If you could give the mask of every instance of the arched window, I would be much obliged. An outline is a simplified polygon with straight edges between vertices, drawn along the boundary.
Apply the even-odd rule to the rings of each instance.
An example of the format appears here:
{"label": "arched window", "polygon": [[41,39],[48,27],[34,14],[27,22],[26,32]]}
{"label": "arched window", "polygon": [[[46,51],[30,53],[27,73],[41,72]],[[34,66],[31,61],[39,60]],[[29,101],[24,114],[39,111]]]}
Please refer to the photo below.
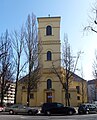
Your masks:
{"label": "arched window", "polygon": [[47,89],[51,89],[52,87],[52,83],[51,79],[48,79],[47,82]]}
{"label": "arched window", "polygon": [[51,26],[47,26],[46,29],[46,35],[52,35],[52,27]]}
{"label": "arched window", "polygon": [[52,55],[51,51],[48,51],[47,54],[47,61],[51,61],[52,59]]}

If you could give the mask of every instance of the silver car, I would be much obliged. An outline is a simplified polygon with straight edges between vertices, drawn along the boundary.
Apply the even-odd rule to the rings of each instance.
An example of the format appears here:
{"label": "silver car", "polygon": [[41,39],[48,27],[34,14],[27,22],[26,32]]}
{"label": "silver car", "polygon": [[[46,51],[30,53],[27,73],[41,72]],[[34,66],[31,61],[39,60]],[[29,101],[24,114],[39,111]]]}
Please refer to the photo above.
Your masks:
{"label": "silver car", "polygon": [[9,112],[9,114],[13,114],[22,113],[26,113],[30,115],[36,115],[38,113],[38,109],[33,108],[25,106],[26,105],[19,104],[15,104],[9,107],[7,107],[5,108],[5,112]]}

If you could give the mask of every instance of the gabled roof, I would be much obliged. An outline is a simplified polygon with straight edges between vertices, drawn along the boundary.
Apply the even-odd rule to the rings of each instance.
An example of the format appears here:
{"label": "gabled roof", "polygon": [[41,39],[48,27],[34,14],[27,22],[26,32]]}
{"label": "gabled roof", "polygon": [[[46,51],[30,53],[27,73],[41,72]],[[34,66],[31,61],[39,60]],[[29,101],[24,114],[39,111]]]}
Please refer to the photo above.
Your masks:
{"label": "gabled roof", "polygon": [[83,81],[87,81],[86,80],[74,73],[72,74],[74,75],[72,75],[74,79],[74,80],[79,82],[83,80]]}
{"label": "gabled roof", "polygon": [[[74,81],[78,81],[79,82],[83,80],[83,81],[87,81],[73,72],[71,70],[70,73],[72,76]],[[60,68],[64,71],[66,70],[62,67]]]}

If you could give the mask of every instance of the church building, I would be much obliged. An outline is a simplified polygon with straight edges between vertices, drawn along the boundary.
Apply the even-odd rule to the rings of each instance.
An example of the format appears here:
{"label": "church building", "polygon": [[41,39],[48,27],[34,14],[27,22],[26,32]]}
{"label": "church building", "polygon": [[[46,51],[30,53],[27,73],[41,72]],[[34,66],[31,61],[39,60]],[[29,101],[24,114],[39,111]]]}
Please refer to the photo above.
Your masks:
{"label": "church building", "polygon": [[[41,17],[37,19],[38,21],[38,26],[39,36],[41,36],[42,49],[41,56],[41,61],[40,61],[42,65],[42,76],[40,77],[40,81],[38,85],[37,89],[31,91],[30,96],[30,106],[39,106],[45,102],[59,102],[64,104],[65,106],[65,91],[57,75],[53,73],[52,68],[52,62],[54,66],[60,73],[61,75],[61,49],[60,30],[60,23],[61,17]],[[70,96],[70,105],[73,106],[77,106],[82,103],[82,99],[84,99],[84,102],[87,102],[87,86],[86,81],[82,78],[76,75],[74,75],[73,80],[70,86],[69,92]],[[22,82],[18,83],[17,102],[18,103],[26,104],[27,100],[27,90]],[[84,95],[82,92],[82,88],[84,84]]]}

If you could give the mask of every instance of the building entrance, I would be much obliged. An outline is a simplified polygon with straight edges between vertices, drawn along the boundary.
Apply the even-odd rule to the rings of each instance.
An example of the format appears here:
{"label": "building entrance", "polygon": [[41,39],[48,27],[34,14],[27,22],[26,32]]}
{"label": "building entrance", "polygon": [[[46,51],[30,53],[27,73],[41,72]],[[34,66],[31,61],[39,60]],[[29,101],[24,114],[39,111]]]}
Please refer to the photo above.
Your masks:
{"label": "building entrance", "polygon": [[48,92],[47,94],[46,92],[46,102],[52,102],[52,92]]}

